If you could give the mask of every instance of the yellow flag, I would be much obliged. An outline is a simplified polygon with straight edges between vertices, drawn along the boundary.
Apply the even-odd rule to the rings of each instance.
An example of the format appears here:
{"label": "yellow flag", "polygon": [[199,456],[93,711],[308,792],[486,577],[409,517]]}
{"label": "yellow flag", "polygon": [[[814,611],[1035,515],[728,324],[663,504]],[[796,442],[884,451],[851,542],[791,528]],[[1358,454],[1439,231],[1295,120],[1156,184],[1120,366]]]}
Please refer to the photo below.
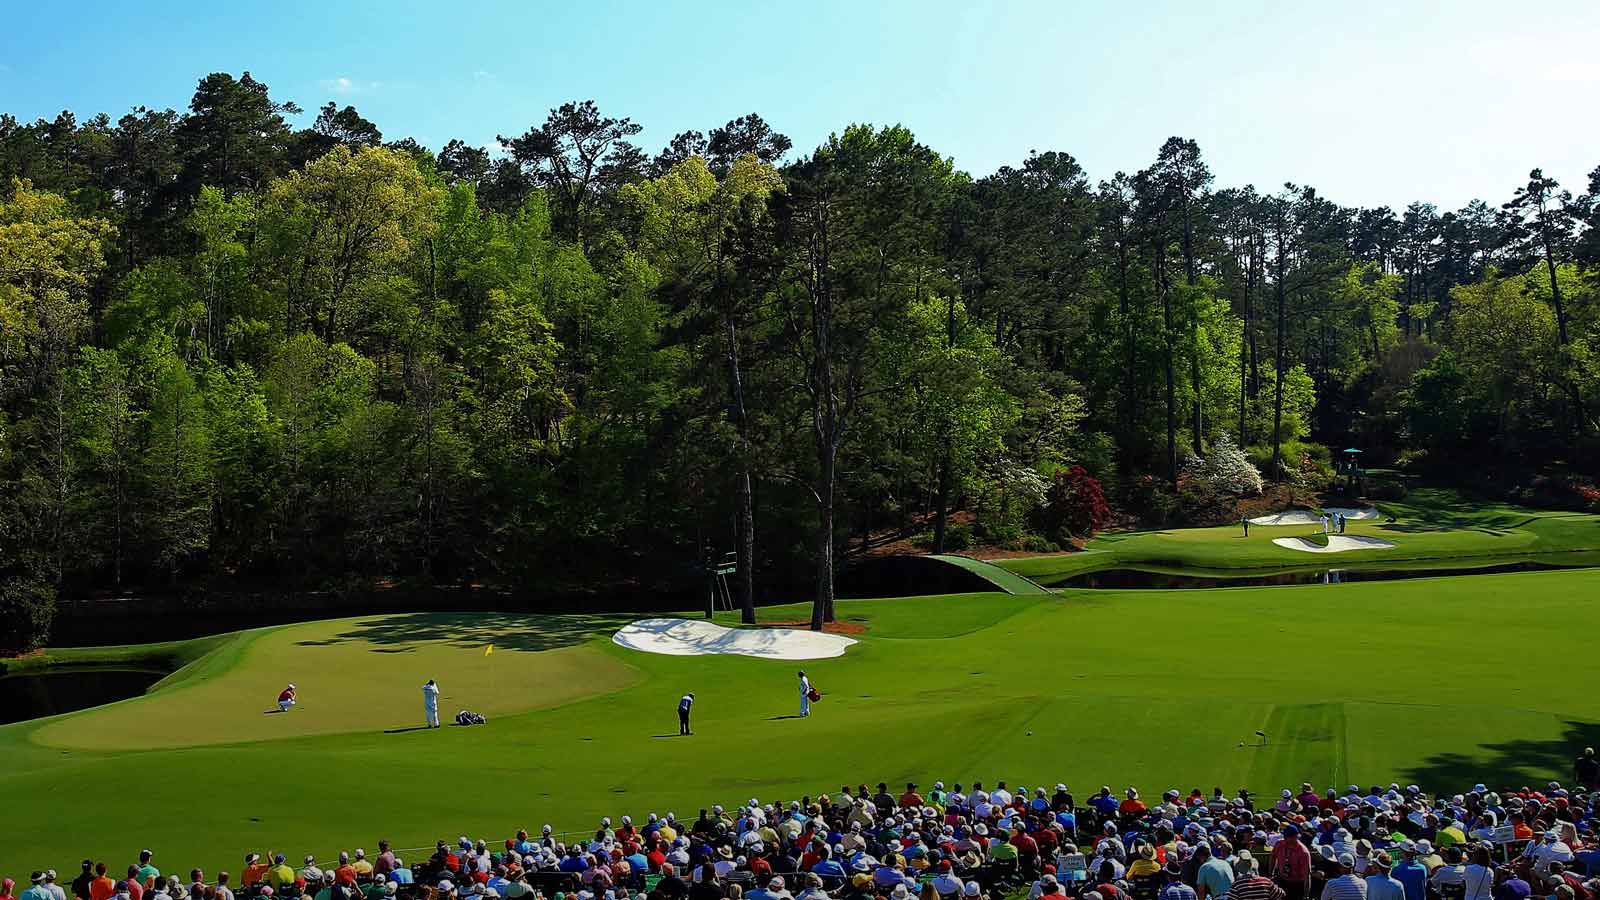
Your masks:
{"label": "yellow flag", "polygon": [[493,650],[493,645],[486,645],[484,653],[485,656],[491,655]]}

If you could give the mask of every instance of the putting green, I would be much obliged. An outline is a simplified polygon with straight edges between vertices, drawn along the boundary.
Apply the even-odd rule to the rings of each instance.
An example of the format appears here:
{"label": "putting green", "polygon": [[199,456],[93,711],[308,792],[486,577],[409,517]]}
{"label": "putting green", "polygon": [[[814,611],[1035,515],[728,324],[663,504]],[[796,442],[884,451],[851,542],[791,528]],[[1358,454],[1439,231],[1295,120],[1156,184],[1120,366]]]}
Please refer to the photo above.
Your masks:
{"label": "putting green", "polygon": [[[321,621],[245,633],[217,653],[233,657],[224,672],[209,679],[191,679],[135,701],[114,704],[46,723],[31,736],[38,745],[104,750],[197,746],[347,732],[415,727],[423,722],[420,686],[429,676],[441,680],[440,711],[447,720],[461,707],[494,716],[557,705],[627,686],[638,672],[585,643],[596,622],[588,619],[498,614],[410,614]],[[279,713],[274,700],[287,682],[297,684],[299,703],[291,712]]]}
{"label": "putting green", "polygon": [[[795,719],[795,664],[735,656],[675,657],[633,652],[609,643],[616,617],[373,616],[264,630],[223,642],[166,687],[116,706],[0,728],[1,872],[65,865],[87,856],[120,864],[143,845],[155,848],[162,868],[235,868],[246,850],[325,855],[385,838],[406,849],[462,834],[498,839],[521,827],[582,831],[603,814],[675,811],[688,816],[704,804],[791,797],[865,780],[1008,778],[1013,784],[1134,785],[1149,791],[1246,785],[1261,792],[1309,778],[1319,784],[1403,780],[1446,789],[1479,780],[1523,783],[1565,777],[1577,749],[1600,740],[1600,660],[1571,641],[1600,627],[1600,570],[1323,586],[1171,591],[1073,591],[1055,595],[982,594],[840,602],[841,619],[864,627],[845,656],[802,664],[825,696],[809,719]],[[503,710],[485,727],[389,732],[418,723],[418,685],[428,676],[478,692],[465,706]],[[300,685],[306,707],[287,715],[264,715],[278,680]],[[676,737],[675,699],[696,691],[695,736]],[[764,610],[771,622],[804,618],[806,606]],[[336,722],[315,718],[324,698],[333,698]],[[487,631],[506,643],[483,657]]]}
{"label": "putting green", "polygon": [[[1474,500],[1445,489],[1415,490],[1405,503],[1380,503],[1380,509],[1396,521],[1350,521],[1345,534],[1391,542],[1395,547],[1353,550],[1337,554],[1337,565],[1381,564],[1386,567],[1405,568],[1448,564],[1457,568],[1529,559],[1594,565],[1600,548],[1600,515],[1544,511]],[[1076,574],[1117,567],[1241,575],[1333,564],[1329,560],[1272,543],[1276,539],[1299,537],[1321,538],[1321,525],[1253,526],[1246,537],[1238,524],[1218,527],[1105,534],[1094,539],[1083,552],[993,561],[998,566],[1046,586],[1058,585]]]}

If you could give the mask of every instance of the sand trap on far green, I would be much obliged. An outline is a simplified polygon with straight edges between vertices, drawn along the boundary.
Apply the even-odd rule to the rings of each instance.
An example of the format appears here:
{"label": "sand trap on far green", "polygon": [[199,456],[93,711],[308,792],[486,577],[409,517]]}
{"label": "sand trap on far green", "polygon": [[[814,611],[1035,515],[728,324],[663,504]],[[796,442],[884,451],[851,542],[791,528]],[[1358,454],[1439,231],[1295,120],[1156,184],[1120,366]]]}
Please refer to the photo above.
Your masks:
{"label": "sand trap on far green", "polygon": [[1318,543],[1310,538],[1300,537],[1279,538],[1273,539],[1273,543],[1284,548],[1305,552],[1320,553],[1335,553],[1359,550],[1373,550],[1390,549],[1396,546],[1393,542],[1373,537],[1345,535],[1327,535],[1327,545]]}
{"label": "sand trap on far green", "polygon": [[[314,622],[240,636],[237,643],[218,651],[237,656],[221,674],[64,718],[38,728],[31,739],[46,746],[100,750],[175,747],[267,740],[308,735],[409,728],[423,723],[421,685],[431,677],[439,680],[441,718],[448,721],[462,708],[494,716],[554,706],[628,686],[638,675],[633,668],[590,645],[599,619],[482,613],[478,614],[395,614]],[[299,705],[286,714],[276,711],[276,694],[290,681],[298,686]]]}
{"label": "sand trap on far green", "polygon": [[[1322,517],[1318,513],[1306,510],[1292,510],[1283,512],[1255,517],[1249,520],[1252,525],[1263,526],[1314,525],[1321,523]],[[1367,521],[1379,519],[1380,514],[1376,508],[1356,508],[1328,507],[1322,511],[1327,515],[1339,514],[1349,521]]]}
{"label": "sand trap on far green", "polygon": [[839,657],[857,641],[835,634],[788,628],[727,628],[711,622],[674,618],[651,618],[632,623],[617,631],[612,639],[614,643],[637,651],[667,655],[690,656],[729,654],[777,660],[805,660]]}

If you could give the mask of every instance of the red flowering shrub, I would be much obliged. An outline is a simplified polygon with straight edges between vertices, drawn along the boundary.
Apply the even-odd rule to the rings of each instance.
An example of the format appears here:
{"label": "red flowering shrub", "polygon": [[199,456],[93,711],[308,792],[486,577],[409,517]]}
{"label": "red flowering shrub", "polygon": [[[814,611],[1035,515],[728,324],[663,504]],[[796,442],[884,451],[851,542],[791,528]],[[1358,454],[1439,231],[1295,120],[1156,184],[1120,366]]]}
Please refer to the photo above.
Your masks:
{"label": "red flowering shrub", "polygon": [[1072,538],[1087,538],[1103,528],[1111,520],[1111,511],[1100,482],[1079,465],[1074,465],[1068,469],[1057,471],[1047,493],[1045,502],[1034,510],[1030,517],[1033,528],[1049,540],[1064,543]]}

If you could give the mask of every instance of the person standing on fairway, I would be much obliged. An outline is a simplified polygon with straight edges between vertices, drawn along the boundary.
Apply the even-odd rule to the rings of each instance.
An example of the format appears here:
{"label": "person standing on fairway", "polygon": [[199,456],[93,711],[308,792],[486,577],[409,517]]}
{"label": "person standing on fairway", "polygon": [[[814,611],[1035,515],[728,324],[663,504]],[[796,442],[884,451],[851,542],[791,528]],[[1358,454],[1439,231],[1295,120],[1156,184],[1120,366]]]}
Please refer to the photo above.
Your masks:
{"label": "person standing on fairway", "polygon": [[440,727],[438,708],[439,689],[434,679],[429,679],[422,689],[427,727],[432,728]]}
{"label": "person standing on fairway", "polygon": [[295,706],[296,702],[296,688],[293,683],[289,683],[285,689],[281,692],[277,699],[277,704],[280,712],[287,712]]}
{"label": "person standing on fairway", "polygon": [[799,717],[807,717],[809,713],[811,701],[812,687],[805,672],[803,670],[798,673],[799,681],[800,710]]}
{"label": "person standing on fairway", "polygon": [[1241,523],[1243,527],[1243,536],[1248,538],[1249,532],[1250,521],[1248,517],[1241,517]]}
{"label": "person standing on fairway", "polygon": [[680,736],[691,735],[690,720],[691,711],[695,698],[694,693],[690,692],[680,698],[677,710],[680,723]]}

